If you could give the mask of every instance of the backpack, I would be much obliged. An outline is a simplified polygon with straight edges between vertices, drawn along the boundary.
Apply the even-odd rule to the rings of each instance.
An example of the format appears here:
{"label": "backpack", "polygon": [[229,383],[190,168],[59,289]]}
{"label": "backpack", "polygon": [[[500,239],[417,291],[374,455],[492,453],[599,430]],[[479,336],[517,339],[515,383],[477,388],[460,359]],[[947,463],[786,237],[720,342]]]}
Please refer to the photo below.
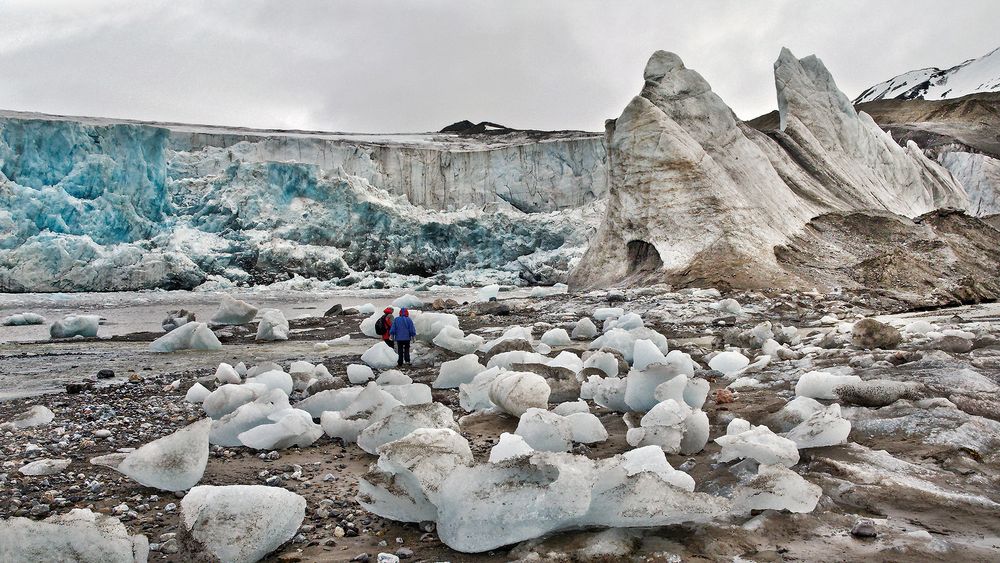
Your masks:
{"label": "backpack", "polygon": [[381,336],[385,334],[386,330],[385,316],[384,315],[378,319],[375,326],[375,330],[376,334]]}

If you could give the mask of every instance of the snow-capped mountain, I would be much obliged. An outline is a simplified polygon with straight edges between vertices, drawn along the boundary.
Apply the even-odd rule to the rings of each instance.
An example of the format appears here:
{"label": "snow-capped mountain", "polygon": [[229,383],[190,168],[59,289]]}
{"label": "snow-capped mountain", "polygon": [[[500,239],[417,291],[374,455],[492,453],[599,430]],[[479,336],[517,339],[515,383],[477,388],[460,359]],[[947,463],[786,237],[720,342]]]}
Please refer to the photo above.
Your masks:
{"label": "snow-capped mountain", "polygon": [[1000,47],[979,58],[969,60],[948,69],[928,68],[910,71],[868,88],[854,100],[855,104],[886,99],[916,99],[935,100],[955,98],[974,93],[1000,91]]}

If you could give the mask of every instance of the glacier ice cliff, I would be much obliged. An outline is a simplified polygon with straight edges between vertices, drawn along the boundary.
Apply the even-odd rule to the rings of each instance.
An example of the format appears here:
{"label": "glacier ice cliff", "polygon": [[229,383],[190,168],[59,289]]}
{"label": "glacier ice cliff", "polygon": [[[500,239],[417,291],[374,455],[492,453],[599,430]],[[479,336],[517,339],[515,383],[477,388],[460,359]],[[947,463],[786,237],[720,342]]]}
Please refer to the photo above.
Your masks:
{"label": "glacier ice cliff", "polygon": [[767,135],[740,121],[698,73],[685,67],[679,56],[659,50],[646,65],[643,90],[606,129],[610,183],[607,213],[590,248],[570,276],[571,289],[659,281],[698,285],[764,287],[799,285],[812,287],[816,280],[797,277],[801,270],[789,271],[778,260],[773,249],[786,244],[814,218],[832,212],[872,210],[914,217],[942,207],[967,208],[969,199],[959,182],[912,143],[901,148],[865,114],[856,111],[817,57],[798,59],[784,48],[774,66],[781,126]]}
{"label": "glacier ice cliff", "polygon": [[599,135],[576,132],[517,132],[486,138],[456,135],[349,135],[275,132],[170,124],[147,124],[88,118],[66,118],[6,112],[0,115],[0,291],[83,291],[193,288],[206,282],[261,285],[300,276],[350,286],[381,272],[459,282],[476,278],[463,272],[486,271],[488,276],[509,283],[552,283],[563,281],[592,233],[607,189],[604,145]]}

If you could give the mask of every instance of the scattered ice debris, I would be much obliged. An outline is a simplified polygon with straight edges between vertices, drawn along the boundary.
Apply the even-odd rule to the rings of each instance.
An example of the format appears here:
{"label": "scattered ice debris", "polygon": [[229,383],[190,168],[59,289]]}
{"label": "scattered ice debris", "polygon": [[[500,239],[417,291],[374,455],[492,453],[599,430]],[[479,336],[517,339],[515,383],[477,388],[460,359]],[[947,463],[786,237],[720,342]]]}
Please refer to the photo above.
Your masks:
{"label": "scattered ice debris", "polygon": [[29,463],[19,468],[19,473],[28,476],[44,476],[56,474],[65,470],[73,461],[69,459],[41,459]]}
{"label": "scattered ice debris", "polygon": [[294,408],[306,411],[314,418],[320,418],[323,412],[328,411],[341,411],[354,401],[365,388],[359,387],[345,387],[345,388],[325,390],[310,396],[296,404]]}
{"label": "scattered ice debris", "polygon": [[305,517],[306,499],[283,488],[258,485],[205,486],[192,488],[181,501],[181,522],[190,535],[215,559],[223,562],[250,563],[258,561],[293,537],[299,529]]}
{"label": "scattered ice debris", "polygon": [[356,442],[360,433],[371,424],[387,416],[395,408],[403,404],[387,391],[383,390],[375,382],[370,382],[349,404],[339,411],[324,411],[321,415],[321,424],[324,431],[329,437],[340,438],[346,442]]}
{"label": "scattered ice debris", "polygon": [[822,488],[809,482],[793,471],[781,465],[762,464],[758,468],[758,473],[739,487],[733,500],[735,512],[748,513],[753,510],[785,510],[796,513],[808,513],[814,510],[822,494]]}
{"label": "scattered ice debris", "polygon": [[[708,441],[709,433],[709,423],[707,415],[702,410],[693,410],[687,404],[669,399],[657,404],[641,418],[637,427],[630,426],[625,438],[632,447],[657,446],[666,452],[673,453],[693,454],[702,450]],[[626,422],[628,425],[632,418],[627,416]]]}
{"label": "scattered ice debris", "polygon": [[549,396],[551,392],[549,385],[543,377],[534,373],[526,372],[502,372],[492,380],[488,393],[489,400],[504,411],[512,416],[519,417],[530,408],[546,409]]}
{"label": "scattered ice debris", "polygon": [[361,355],[361,361],[372,368],[379,369],[387,369],[397,367],[398,355],[396,351],[382,342],[378,342]]}
{"label": "scattered ice debris", "polygon": [[441,403],[432,402],[427,404],[403,405],[395,407],[384,417],[375,421],[361,432],[357,440],[358,446],[363,450],[369,453],[375,454],[378,448],[384,444],[398,440],[418,429],[449,429],[458,433],[459,428],[450,409]]}
{"label": "scattered ice debris", "polygon": [[793,441],[799,449],[829,446],[842,444],[846,442],[851,430],[851,423],[841,416],[840,405],[835,403],[818,409],[811,413],[799,424],[786,433],[785,437]]}
{"label": "scattered ice debris", "polygon": [[280,389],[264,390],[262,387],[261,393],[256,399],[240,406],[233,411],[212,422],[210,434],[210,443],[214,445],[229,446],[236,446],[243,445],[239,438],[240,434],[259,425],[271,423],[270,415],[290,408],[287,394]]}
{"label": "scattered ice debris", "polygon": [[166,353],[184,350],[222,350],[222,344],[211,329],[205,323],[195,322],[189,322],[177,328],[158,338],[150,344],[150,350],[154,352]]}
{"label": "scattered ice debris", "polygon": [[7,427],[18,429],[30,428],[49,424],[54,418],[54,413],[47,407],[43,405],[35,405],[26,411],[16,415],[10,420],[0,424],[0,429]]}
{"label": "scattered ice debris", "polygon": [[149,550],[148,539],[143,535],[131,536],[123,523],[117,518],[94,512],[88,509],[73,509],[67,513],[53,516],[37,522],[20,516],[0,521],[0,561],[20,562],[69,561],[80,563],[143,563],[147,561]]}
{"label": "scattered ice debris", "polygon": [[258,312],[257,308],[244,301],[236,299],[225,293],[221,295],[221,300],[218,311],[214,314],[210,320],[210,325],[240,325],[250,323],[254,318]]}
{"label": "scattered ice debris", "polygon": [[814,399],[831,400],[836,400],[838,397],[835,389],[843,385],[858,383],[862,382],[861,378],[855,375],[841,375],[820,371],[810,371],[801,375],[795,387],[795,392],[797,396],[809,397]]}
{"label": "scattered ice debris", "polygon": [[531,454],[534,450],[528,444],[520,435],[502,432],[497,443],[491,450],[488,460],[491,463],[498,463],[506,460]]}
{"label": "scattered ice debris", "polygon": [[724,351],[715,355],[708,363],[709,367],[722,373],[728,376],[735,375],[739,373],[750,364],[749,359],[740,352],[732,351]]}
{"label": "scattered ice debris", "polygon": [[[768,427],[762,425],[734,433],[728,433],[715,439],[716,443],[722,447],[719,457],[719,461],[726,462],[737,459],[750,458],[764,465],[775,464],[790,467],[798,463],[799,457],[798,449],[794,441],[774,434]],[[743,430],[738,426],[732,430]]]}
{"label": "scattered ice debris", "polygon": [[[346,369],[347,376],[350,383],[357,385],[364,384],[375,378],[372,368],[366,365],[356,364],[349,364]],[[378,344],[376,346],[381,346],[385,347],[384,345]],[[392,365],[396,365],[394,361]]]}
{"label": "scattered ice debris", "polygon": [[589,317],[582,317],[575,325],[571,332],[571,338],[574,340],[587,340],[596,337],[599,333],[597,327]]}
{"label": "scattered ice debris", "polygon": [[479,359],[476,354],[470,353],[455,360],[442,362],[439,374],[432,384],[432,387],[437,389],[446,388],[456,388],[465,383],[471,383],[474,377],[488,368],[479,363]]}
{"label": "scattered ice debris", "polygon": [[185,400],[188,402],[198,404],[205,402],[203,401],[212,393],[208,389],[199,383],[195,382],[188,390],[185,395]]}
{"label": "scattered ice debris", "polygon": [[289,336],[289,324],[284,315],[279,309],[266,309],[261,312],[261,318],[259,322],[256,337],[256,341],[271,341],[288,340]]}
{"label": "scattered ice debris", "polygon": [[604,321],[610,318],[616,318],[626,314],[623,308],[607,307],[605,308],[599,308],[594,311],[593,318],[598,321]]}
{"label": "scattered ice debris", "polygon": [[44,316],[34,313],[27,312],[7,316],[0,320],[0,325],[5,326],[15,326],[38,325],[48,322]]}
{"label": "scattered ice debris", "polygon": [[279,450],[295,446],[302,448],[309,446],[321,437],[323,433],[321,426],[314,423],[312,417],[308,412],[297,409],[288,409],[273,413],[267,417],[274,424],[262,424],[249,429],[241,433],[237,437],[242,444],[250,448],[260,450]]}
{"label": "scattered ice debris", "polygon": [[413,294],[405,294],[403,296],[396,298],[392,303],[393,308],[422,309],[424,306],[424,302]]}
{"label": "scattered ice debris", "polygon": [[128,454],[116,469],[122,473],[143,485],[168,491],[177,491],[189,489],[199,482],[206,468],[209,452],[209,433],[213,422],[209,419],[203,419],[164,437],[144,445]]}
{"label": "scattered ice debris", "polygon": [[98,315],[67,315],[62,319],[55,321],[50,328],[50,334],[51,338],[71,338],[76,336],[91,337],[97,337],[100,318]]}

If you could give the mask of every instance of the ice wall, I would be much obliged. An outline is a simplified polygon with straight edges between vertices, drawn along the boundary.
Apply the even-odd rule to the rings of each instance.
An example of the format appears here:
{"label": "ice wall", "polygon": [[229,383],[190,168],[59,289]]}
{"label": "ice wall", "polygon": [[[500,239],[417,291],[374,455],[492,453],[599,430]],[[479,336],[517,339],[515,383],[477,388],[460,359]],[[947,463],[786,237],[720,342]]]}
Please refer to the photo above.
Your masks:
{"label": "ice wall", "polygon": [[593,232],[605,189],[603,145],[592,137],[486,140],[433,135],[360,136],[194,131],[181,127],[64,119],[35,119],[0,115],[0,291],[81,291],[192,288],[204,283],[271,283],[301,276],[343,285],[384,282],[372,278],[373,271],[422,277],[438,283],[478,283],[477,275],[512,283],[552,283],[563,281]]}

